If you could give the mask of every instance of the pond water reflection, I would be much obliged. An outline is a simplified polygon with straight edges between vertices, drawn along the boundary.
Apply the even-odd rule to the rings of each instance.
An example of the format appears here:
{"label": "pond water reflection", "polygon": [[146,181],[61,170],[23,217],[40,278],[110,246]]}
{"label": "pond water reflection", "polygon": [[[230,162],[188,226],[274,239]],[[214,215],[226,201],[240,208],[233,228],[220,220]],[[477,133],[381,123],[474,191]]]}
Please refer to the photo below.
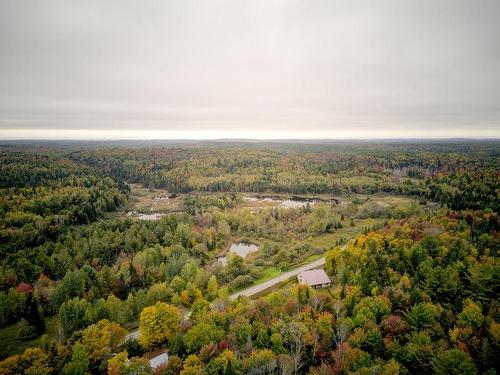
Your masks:
{"label": "pond water reflection", "polygon": [[229,249],[230,252],[235,253],[240,256],[244,258],[250,253],[256,251],[260,248],[258,246],[254,244],[244,243],[232,243]]}
{"label": "pond water reflection", "polygon": [[142,220],[147,220],[156,221],[161,219],[166,214],[157,213],[153,213],[155,214],[139,214],[137,217],[137,219]]}
{"label": "pond water reflection", "polygon": [[306,206],[308,203],[311,207],[312,206],[318,202],[320,201],[316,199],[286,199],[288,200],[283,200],[280,204],[281,207],[288,208],[298,208]]}
{"label": "pond water reflection", "polygon": [[[239,243],[232,243],[229,249],[229,253],[234,253],[244,258],[249,254],[253,252],[258,251],[259,247],[257,245],[249,243],[237,242]],[[227,258],[225,255],[224,257],[220,257],[216,259],[223,264],[221,265],[227,265]]]}

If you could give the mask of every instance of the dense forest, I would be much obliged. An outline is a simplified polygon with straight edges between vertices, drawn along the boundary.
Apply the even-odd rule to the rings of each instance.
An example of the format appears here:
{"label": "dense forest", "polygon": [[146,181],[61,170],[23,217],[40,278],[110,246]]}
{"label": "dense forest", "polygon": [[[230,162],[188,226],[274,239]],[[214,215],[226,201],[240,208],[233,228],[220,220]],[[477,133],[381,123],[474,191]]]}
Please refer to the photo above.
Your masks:
{"label": "dense forest", "polygon": [[173,192],[206,191],[284,192],[288,193],[335,194],[361,193],[368,194],[379,192],[422,195],[430,199],[444,201],[454,209],[473,208],[499,208],[496,193],[498,178],[498,143],[472,144],[460,144],[446,144],[410,145],[392,144],[379,146],[372,144],[349,147],[345,145],[323,146],[324,151],[316,151],[300,145],[263,149],[251,147],[227,148],[195,148],[113,149],[70,152],[67,157],[71,160],[103,171],[117,179],[141,183],[148,187],[163,188]]}
{"label": "dense forest", "polygon": [[[0,153],[0,374],[422,374],[496,374],[500,349],[500,263],[498,259],[500,212],[500,143],[495,141],[473,142],[445,142],[277,143],[225,142],[158,144],[128,143],[67,143],[1,144]],[[253,298],[234,297],[235,293],[323,257],[331,283],[329,288],[315,289],[292,280]],[[230,251],[232,243],[253,244],[258,250],[245,257]],[[155,354],[167,351],[170,358],[162,366],[152,369],[149,361]],[[175,200],[177,209],[141,208],[146,198],[151,207]],[[298,203],[289,207],[282,202],[295,199]]]}

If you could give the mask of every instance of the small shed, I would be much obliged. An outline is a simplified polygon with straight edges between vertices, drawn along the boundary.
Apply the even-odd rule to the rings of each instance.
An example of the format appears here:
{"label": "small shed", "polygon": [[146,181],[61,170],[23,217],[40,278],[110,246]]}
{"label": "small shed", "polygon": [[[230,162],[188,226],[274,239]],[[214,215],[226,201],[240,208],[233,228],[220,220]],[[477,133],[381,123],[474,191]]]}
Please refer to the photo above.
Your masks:
{"label": "small shed", "polygon": [[165,352],[151,359],[150,360],[149,362],[151,369],[155,370],[157,368],[167,363],[169,358],[168,353]]}
{"label": "small shed", "polygon": [[319,269],[313,270],[304,271],[298,274],[298,279],[299,283],[303,283],[308,285],[314,288],[324,288],[330,285],[331,281],[326,273],[323,269]]}

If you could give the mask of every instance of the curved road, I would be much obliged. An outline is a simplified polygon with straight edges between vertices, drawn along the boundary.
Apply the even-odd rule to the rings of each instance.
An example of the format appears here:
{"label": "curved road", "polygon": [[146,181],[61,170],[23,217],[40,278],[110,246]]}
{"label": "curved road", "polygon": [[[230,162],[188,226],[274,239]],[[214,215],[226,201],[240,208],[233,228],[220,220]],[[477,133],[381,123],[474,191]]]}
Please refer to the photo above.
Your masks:
{"label": "curved road", "polygon": [[[292,278],[297,276],[301,272],[317,268],[323,266],[325,263],[325,257],[324,257],[305,265],[299,267],[267,281],[250,287],[248,288],[232,294],[228,297],[230,301],[236,299],[240,296],[246,296],[251,297],[264,291],[280,283],[288,280]],[[124,340],[133,339],[139,339],[140,335],[139,329],[128,333]]]}
{"label": "curved road", "polygon": [[324,257],[317,260],[287,272],[277,277],[262,283],[252,286],[248,288],[235,293],[229,295],[229,300],[234,300],[241,296],[246,296],[250,297],[260,293],[267,289],[268,289],[275,285],[288,280],[296,276],[300,273],[304,271],[314,269],[324,265],[325,263],[325,257]]}

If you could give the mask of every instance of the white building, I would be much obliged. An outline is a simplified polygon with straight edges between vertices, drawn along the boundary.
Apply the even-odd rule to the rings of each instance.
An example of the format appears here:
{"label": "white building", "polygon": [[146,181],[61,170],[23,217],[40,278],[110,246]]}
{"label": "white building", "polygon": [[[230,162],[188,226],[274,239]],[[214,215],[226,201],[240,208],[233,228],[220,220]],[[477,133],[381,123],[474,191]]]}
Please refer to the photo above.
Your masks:
{"label": "white building", "polygon": [[151,359],[149,362],[151,369],[155,370],[157,368],[161,366],[166,364],[168,361],[168,357],[169,359],[168,353],[165,352]]}

